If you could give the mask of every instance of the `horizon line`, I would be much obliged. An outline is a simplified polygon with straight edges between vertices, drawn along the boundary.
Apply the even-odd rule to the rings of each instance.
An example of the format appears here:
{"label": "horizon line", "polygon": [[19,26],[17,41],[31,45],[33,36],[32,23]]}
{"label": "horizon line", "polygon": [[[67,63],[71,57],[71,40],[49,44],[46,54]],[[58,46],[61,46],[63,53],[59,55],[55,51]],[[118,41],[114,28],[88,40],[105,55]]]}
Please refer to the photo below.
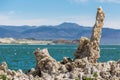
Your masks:
{"label": "horizon line", "polygon": [[[65,23],[72,24],[76,24],[80,26],[87,27],[93,28],[92,27],[94,26],[89,26],[81,25],[77,23],[73,22],[69,22],[65,21],[67,22],[62,22],[58,24],[48,24],[36,25],[26,25],[22,24],[24,25],[19,25],[7,24],[8,25],[4,24],[0,24],[0,26],[12,26],[19,27],[24,26],[35,27],[48,26],[57,26]],[[113,29],[117,30],[115,29],[120,30],[119,28],[114,28],[103,26],[103,28]]]}

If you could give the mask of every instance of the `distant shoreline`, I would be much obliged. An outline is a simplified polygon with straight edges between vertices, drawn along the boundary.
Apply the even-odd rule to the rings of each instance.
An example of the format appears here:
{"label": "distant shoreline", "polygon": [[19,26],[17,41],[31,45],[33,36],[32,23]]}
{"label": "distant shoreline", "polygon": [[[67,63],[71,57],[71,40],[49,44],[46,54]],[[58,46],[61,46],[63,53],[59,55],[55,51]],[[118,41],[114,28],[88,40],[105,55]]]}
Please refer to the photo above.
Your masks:
{"label": "distant shoreline", "polygon": [[[56,40],[39,40],[25,39],[21,39],[7,38],[0,38],[0,45],[58,45],[56,44],[60,45],[64,44],[62,45],[67,44],[77,44],[78,42],[78,40],[66,40],[62,39]],[[101,43],[100,45],[120,45],[120,44],[105,44]]]}
{"label": "distant shoreline", "polygon": [[20,44],[33,45],[31,44],[36,45],[40,44],[43,45],[48,45],[61,44],[77,44],[78,41],[76,40],[62,40],[64,39],[60,40],[39,40],[25,39],[21,39],[7,38],[0,38],[0,44]]}

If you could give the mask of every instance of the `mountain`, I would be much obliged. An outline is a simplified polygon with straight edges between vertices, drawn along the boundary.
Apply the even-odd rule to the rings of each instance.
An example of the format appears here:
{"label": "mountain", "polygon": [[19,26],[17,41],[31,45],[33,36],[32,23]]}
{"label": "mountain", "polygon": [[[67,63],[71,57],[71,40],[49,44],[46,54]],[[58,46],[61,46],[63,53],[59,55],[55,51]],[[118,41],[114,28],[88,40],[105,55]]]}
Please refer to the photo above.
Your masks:
{"label": "mountain", "polygon": [[[92,27],[88,27],[77,25],[79,24],[71,23],[67,23],[65,22],[59,25],[53,26],[5,26],[1,25],[0,28],[0,37],[6,37],[21,38],[27,38],[42,39],[54,39],[52,40],[59,39],[66,39],[71,40],[78,39],[82,36],[84,36],[90,38],[92,30]],[[120,44],[120,29],[113,29],[107,28],[103,28],[102,35],[102,41],[101,39],[102,44]]]}
{"label": "mountain", "polygon": [[102,38],[101,43],[106,44],[120,44],[120,29],[113,29],[107,28],[103,28],[102,33]]}
{"label": "mountain", "polygon": [[17,32],[21,32],[25,31],[29,29],[32,29],[36,26],[26,26],[28,25],[20,26],[11,26],[1,25],[0,28],[3,28],[8,30]]}
{"label": "mountain", "polygon": [[19,35],[19,32],[14,31],[2,28],[1,26],[0,28],[0,36],[1,38],[6,37],[13,37],[14,36],[15,37]]}
{"label": "mountain", "polygon": [[[39,39],[77,39],[83,35],[84,36],[90,37],[89,36],[91,35],[89,33],[91,32],[91,28],[87,28],[86,26],[86,28],[82,26],[78,25],[74,23],[62,23],[62,24],[55,26],[40,26],[34,29],[27,30],[21,33],[24,34],[26,37],[28,34],[30,38],[31,37],[33,37]],[[31,35],[30,36],[29,34],[33,34]]]}

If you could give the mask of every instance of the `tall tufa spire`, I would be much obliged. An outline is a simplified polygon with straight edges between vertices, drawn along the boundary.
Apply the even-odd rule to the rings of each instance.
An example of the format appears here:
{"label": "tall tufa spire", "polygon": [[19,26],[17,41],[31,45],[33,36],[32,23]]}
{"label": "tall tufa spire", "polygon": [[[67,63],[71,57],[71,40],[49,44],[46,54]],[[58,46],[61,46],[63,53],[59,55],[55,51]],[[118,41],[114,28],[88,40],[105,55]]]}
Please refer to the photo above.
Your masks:
{"label": "tall tufa spire", "polygon": [[103,11],[102,7],[98,7],[97,10],[96,19],[95,24],[93,28],[92,34],[90,39],[86,38],[87,37],[82,37],[79,41],[79,45],[75,53],[75,59],[78,58],[83,58],[87,57],[90,62],[97,62],[97,60],[100,56],[100,50],[99,46],[101,37],[102,26],[104,25],[104,19],[105,15]]}

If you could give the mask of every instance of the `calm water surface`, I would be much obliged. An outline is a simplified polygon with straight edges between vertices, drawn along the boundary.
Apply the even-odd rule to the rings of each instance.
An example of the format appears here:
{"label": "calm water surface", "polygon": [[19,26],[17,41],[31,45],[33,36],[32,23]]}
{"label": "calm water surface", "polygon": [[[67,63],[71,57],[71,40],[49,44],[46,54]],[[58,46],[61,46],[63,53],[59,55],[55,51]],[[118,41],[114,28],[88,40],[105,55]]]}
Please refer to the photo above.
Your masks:
{"label": "calm water surface", "polygon": [[[8,65],[9,68],[12,69],[16,70],[21,69],[24,71],[25,71],[32,68],[33,67],[35,67],[36,62],[35,57],[33,53],[35,50],[35,49],[39,48],[43,49],[44,48],[48,48],[50,55],[58,61],[62,60],[64,56],[65,57],[66,56],[72,58],[74,57],[74,54],[73,54],[75,51],[77,47],[77,45],[0,45],[0,63],[4,61],[6,61]],[[100,54],[101,56],[99,60],[99,62],[103,62],[111,60],[115,60],[116,61],[120,59],[120,45],[104,45],[100,46],[101,48],[101,54]]]}

